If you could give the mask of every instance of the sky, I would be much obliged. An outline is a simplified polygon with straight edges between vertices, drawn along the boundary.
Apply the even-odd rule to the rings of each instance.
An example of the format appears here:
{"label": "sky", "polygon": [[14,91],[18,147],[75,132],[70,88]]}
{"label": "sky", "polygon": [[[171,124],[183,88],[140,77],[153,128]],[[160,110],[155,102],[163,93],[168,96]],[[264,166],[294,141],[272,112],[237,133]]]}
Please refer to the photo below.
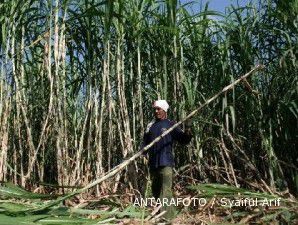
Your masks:
{"label": "sky", "polygon": [[251,1],[249,0],[180,0],[181,4],[190,3],[190,2],[194,2],[192,5],[192,9],[193,9],[195,13],[200,11],[201,5],[203,8],[208,1],[209,3],[209,10],[219,11],[220,12],[225,13],[225,8],[231,5],[232,3],[234,6],[238,6],[236,5],[239,4],[239,6],[245,6]]}

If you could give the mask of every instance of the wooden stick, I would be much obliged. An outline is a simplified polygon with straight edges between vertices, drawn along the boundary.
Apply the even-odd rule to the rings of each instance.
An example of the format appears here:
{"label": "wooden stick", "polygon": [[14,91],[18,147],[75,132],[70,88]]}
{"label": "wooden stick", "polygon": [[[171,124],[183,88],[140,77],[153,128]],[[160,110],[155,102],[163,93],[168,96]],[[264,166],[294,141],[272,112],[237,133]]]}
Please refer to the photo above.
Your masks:
{"label": "wooden stick", "polygon": [[224,88],[212,97],[207,100],[206,102],[201,105],[195,110],[188,115],[179,122],[178,122],[165,132],[160,135],[160,136],[156,138],[149,144],[129,158],[112,169],[104,175],[86,186],[58,199],[41,208],[34,210],[34,212],[38,211],[43,210],[50,207],[55,205],[60,202],[81,193],[91,188],[112,177],[123,169],[144,153],[156,143],[162,139],[165,136],[171,132],[181,124],[192,117],[197,113],[203,108],[212,102],[219,97],[219,96],[232,88],[240,82],[255,72],[264,68],[264,66],[262,65],[258,65],[250,71]]}

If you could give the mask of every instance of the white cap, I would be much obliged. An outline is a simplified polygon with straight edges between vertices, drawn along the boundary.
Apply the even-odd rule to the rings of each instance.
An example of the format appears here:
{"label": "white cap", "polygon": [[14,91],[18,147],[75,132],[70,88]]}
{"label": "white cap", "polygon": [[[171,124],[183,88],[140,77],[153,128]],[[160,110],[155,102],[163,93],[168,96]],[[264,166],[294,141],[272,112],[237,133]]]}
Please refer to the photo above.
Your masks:
{"label": "white cap", "polygon": [[169,105],[166,100],[158,100],[154,102],[153,107],[155,107],[153,108],[158,107],[162,109],[163,109],[166,113],[169,107]]}

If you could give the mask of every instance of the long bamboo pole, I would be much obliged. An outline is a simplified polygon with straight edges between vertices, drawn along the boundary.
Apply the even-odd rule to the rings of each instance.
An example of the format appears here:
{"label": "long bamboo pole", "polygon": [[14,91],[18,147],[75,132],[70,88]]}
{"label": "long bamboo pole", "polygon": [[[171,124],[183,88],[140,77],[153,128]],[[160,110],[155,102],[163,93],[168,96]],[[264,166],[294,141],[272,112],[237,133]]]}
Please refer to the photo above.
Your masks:
{"label": "long bamboo pole", "polygon": [[45,206],[44,206],[33,211],[35,212],[40,211],[55,205],[62,201],[72,197],[85,191],[91,188],[112,177],[123,169],[144,153],[156,143],[162,139],[165,136],[171,132],[180,125],[184,122],[192,117],[197,113],[203,108],[212,102],[216,99],[222,94],[226,92],[242,81],[244,80],[255,72],[264,68],[264,66],[262,65],[258,65],[241,77],[230,84],[226,86],[220,91],[212,97],[210,98],[202,104],[195,110],[193,111],[187,116],[180,121],[178,122],[165,132],[158,137],[156,138],[149,144],[129,158],[124,161],[101,177],[86,186],[58,199],[51,202]]}

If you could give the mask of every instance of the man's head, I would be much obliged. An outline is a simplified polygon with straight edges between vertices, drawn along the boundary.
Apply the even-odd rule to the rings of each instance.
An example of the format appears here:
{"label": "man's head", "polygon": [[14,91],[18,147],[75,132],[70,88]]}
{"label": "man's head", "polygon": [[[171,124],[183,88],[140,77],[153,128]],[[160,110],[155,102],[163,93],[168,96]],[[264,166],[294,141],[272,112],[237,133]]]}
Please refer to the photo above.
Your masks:
{"label": "man's head", "polygon": [[159,120],[162,120],[167,118],[167,111],[169,107],[169,106],[166,100],[158,100],[154,102],[153,105],[154,110],[155,118]]}

